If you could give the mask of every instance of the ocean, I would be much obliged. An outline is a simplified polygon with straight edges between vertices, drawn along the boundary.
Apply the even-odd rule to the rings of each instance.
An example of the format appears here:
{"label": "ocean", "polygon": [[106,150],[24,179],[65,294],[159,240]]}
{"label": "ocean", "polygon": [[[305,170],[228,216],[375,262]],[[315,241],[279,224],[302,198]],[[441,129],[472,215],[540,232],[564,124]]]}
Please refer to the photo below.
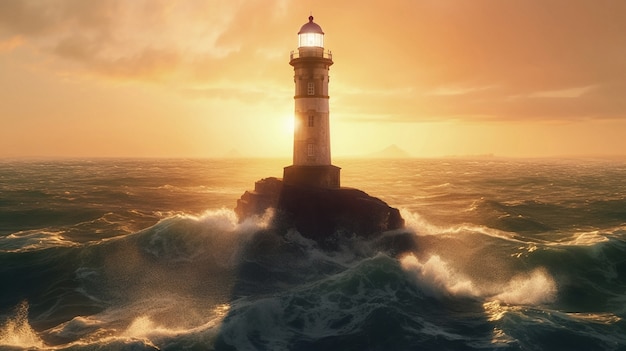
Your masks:
{"label": "ocean", "polygon": [[148,159],[0,160],[0,350],[512,350],[626,350],[626,162],[614,160],[478,159],[337,159],[334,163],[342,168],[342,186],[358,188],[401,210],[407,229],[383,233],[384,238],[410,233],[418,245],[413,251],[397,255],[380,246],[380,238],[345,237],[335,249],[323,249],[291,228],[280,233],[268,226],[273,212],[238,223],[233,210],[237,199],[259,179],[280,175],[290,160],[234,159]]}

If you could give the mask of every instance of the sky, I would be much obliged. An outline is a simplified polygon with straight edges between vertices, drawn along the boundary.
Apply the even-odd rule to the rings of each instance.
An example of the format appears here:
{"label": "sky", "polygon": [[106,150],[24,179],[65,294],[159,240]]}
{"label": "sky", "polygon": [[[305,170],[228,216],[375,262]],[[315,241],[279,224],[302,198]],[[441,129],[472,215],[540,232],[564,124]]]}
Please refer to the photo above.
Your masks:
{"label": "sky", "polygon": [[392,0],[388,1],[286,0],[43,0],[1,0],[0,5],[0,157],[222,157],[234,152],[249,157],[291,157],[293,137],[293,69],[289,64],[289,52],[297,48],[297,33],[311,12],[325,33],[325,48],[333,53],[329,84],[332,156],[363,156],[396,144],[414,157],[464,156],[489,154],[508,157],[534,157],[608,155],[626,155],[626,0]]}

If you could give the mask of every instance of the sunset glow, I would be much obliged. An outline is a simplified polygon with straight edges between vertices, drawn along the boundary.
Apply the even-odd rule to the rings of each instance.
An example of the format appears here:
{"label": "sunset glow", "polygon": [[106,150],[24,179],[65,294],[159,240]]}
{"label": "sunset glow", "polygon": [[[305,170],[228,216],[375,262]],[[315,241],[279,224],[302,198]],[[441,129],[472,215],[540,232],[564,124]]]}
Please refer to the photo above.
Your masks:
{"label": "sunset glow", "polygon": [[558,0],[502,1],[441,0],[344,3],[329,1],[189,1],[141,0],[137,1],[7,0],[0,2],[0,157],[221,157],[236,149],[241,156],[264,157],[291,157],[293,126],[284,120],[293,114],[293,69],[289,65],[289,53],[299,45],[297,33],[311,12],[324,30],[323,46],[333,54],[329,88],[332,151],[334,156],[364,156],[395,143],[414,157],[493,154],[503,156],[623,155],[626,151],[626,1]]}

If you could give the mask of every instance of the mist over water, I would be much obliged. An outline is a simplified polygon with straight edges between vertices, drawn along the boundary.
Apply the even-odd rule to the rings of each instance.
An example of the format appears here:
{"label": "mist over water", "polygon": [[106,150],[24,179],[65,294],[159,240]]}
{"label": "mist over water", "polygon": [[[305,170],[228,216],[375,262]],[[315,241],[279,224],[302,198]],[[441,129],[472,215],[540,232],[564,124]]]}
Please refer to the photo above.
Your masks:
{"label": "mist over water", "polygon": [[[159,160],[104,159],[92,160],[0,161],[0,349],[116,350],[243,349],[274,350],[500,349],[523,350],[564,349],[626,350],[626,182],[626,163],[597,160],[419,160],[337,160],[344,186],[359,188],[401,210],[407,224],[407,230],[388,232],[377,238],[343,237],[337,250],[324,250],[292,229],[281,233],[267,226],[273,212],[238,223],[232,209],[240,195],[262,177],[280,176],[288,160]],[[409,232],[418,248],[398,256],[384,243]]]}

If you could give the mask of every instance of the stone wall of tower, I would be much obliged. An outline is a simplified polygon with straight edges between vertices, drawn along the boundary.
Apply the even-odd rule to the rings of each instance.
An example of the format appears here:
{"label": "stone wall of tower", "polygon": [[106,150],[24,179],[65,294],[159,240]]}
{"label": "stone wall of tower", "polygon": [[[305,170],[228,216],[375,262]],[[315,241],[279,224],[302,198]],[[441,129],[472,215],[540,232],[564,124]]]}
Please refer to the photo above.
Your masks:
{"label": "stone wall of tower", "polygon": [[294,67],[295,97],[295,122],[293,165],[309,165],[314,166],[331,164],[328,85],[329,77],[328,73],[331,60],[321,57],[302,57],[291,62]]}

